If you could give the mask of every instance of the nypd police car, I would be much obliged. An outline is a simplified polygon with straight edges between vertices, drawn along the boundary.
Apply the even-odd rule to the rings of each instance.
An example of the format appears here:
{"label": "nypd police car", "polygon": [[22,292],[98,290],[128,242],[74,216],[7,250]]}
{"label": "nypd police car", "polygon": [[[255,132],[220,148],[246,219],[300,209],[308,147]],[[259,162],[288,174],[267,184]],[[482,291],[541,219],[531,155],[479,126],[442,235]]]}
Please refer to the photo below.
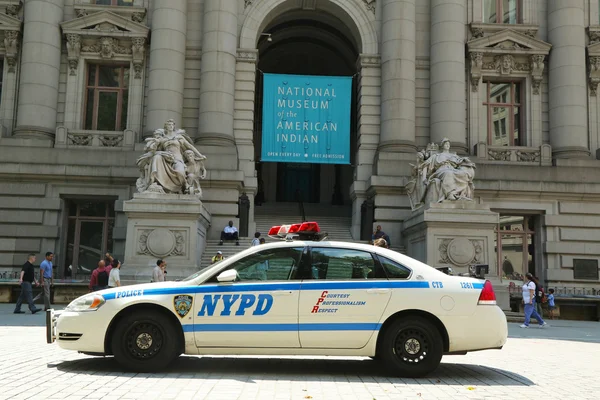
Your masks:
{"label": "nypd police car", "polygon": [[435,370],[444,354],[465,354],[470,351],[502,348],[507,338],[507,321],[497,304],[491,282],[470,277],[449,276],[429,266],[394,251],[370,245],[322,240],[317,223],[307,223],[273,227],[269,236],[285,239],[279,242],[252,247],[180,281],[135,285],[98,291],[76,299],[62,311],[47,310],[47,343],[57,342],[60,347],[91,355],[113,355],[117,362],[130,370],[150,372],[165,368],[181,354],[370,356],[384,362],[389,370],[403,376],[419,377]]}

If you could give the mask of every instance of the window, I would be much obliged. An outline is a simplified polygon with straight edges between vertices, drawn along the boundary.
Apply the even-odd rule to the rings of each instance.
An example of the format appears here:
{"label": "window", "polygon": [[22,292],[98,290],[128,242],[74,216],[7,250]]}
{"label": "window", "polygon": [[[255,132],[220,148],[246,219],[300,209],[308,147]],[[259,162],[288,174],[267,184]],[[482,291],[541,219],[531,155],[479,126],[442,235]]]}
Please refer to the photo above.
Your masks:
{"label": "window", "polygon": [[[286,280],[296,279],[296,272],[301,259],[304,247],[294,248],[272,249],[253,254],[232,264],[229,269],[234,269],[238,272],[238,281],[263,281]],[[217,275],[207,280],[207,283],[213,283],[218,282],[217,276],[224,271],[220,271]]]}
{"label": "window", "polygon": [[92,2],[97,5],[106,5],[125,6],[133,6],[133,4],[134,0],[93,0]]}
{"label": "window", "polygon": [[124,66],[117,66],[97,64],[89,64],[87,77],[86,94],[85,114],[84,118],[85,124],[85,129],[93,130],[114,131],[124,130],[126,128],[128,101],[129,68]]}
{"label": "window", "polygon": [[381,256],[382,255],[377,255],[384,269],[386,274],[389,279],[408,279],[411,273],[411,270],[398,263]]}
{"label": "window", "polygon": [[522,101],[521,96],[521,84],[513,82],[503,83],[486,82],[487,88],[487,100],[484,104],[487,106],[488,116],[488,141],[491,146],[521,146],[525,144],[520,129],[522,122],[523,114],[521,108]]}
{"label": "window", "polygon": [[313,279],[341,280],[356,279],[363,279],[386,278],[385,274],[376,264],[371,253],[347,249],[319,248],[312,248],[311,273]]}
{"label": "window", "polygon": [[[106,252],[112,252],[113,246],[114,211],[114,201],[69,200],[67,204],[67,235],[65,269],[65,276],[88,275],[95,269],[99,260],[103,259]],[[69,271],[68,266],[73,266]]]}
{"label": "window", "polygon": [[499,224],[496,229],[496,249],[497,263],[499,267],[500,276],[504,279],[522,282],[524,276],[528,271],[536,276],[534,239],[535,231],[535,217],[531,216],[519,216],[501,215]]}
{"label": "window", "polygon": [[521,7],[521,0],[483,0],[483,23],[494,23],[515,24],[520,23],[521,17],[520,13]]}

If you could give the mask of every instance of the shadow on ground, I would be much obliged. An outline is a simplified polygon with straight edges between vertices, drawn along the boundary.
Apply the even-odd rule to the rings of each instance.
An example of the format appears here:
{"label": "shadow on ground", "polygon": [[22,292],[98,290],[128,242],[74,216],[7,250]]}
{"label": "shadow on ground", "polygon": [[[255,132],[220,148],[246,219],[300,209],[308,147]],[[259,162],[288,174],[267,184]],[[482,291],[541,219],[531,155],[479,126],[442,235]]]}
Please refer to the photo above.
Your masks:
{"label": "shadow on ground", "polygon": [[279,380],[283,377],[292,381],[322,380],[335,382],[364,381],[370,377],[374,382],[386,381],[399,384],[447,385],[531,386],[535,384],[526,377],[504,370],[479,365],[450,363],[442,363],[438,369],[425,378],[419,379],[401,378],[392,376],[376,361],[369,359],[327,359],[271,358],[246,358],[181,356],[167,371],[153,374],[143,373],[127,373],[111,357],[91,358],[47,364],[49,368],[56,368],[63,372],[111,376],[116,375],[143,378],[147,377],[186,378],[211,378],[230,379],[251,383],[255,380]]}

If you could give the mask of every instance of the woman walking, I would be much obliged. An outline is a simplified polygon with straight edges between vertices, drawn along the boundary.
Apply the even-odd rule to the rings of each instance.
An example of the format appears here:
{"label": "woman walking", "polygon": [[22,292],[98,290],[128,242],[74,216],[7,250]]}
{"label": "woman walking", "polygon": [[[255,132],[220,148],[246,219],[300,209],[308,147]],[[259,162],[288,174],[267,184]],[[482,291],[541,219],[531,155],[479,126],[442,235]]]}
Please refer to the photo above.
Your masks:
{"label": "woman walking", "polygon": [[530,323],[530,319],[532,316],[537,320],[540,327],[541,328],[547,325],[546,323],[535,309],[535,299],[536,285],[533,279],[533,274],[527,273],[524,280],[525,282],[522,288],[522,294],[524,306],[525,318],[525,322],[519,327],[524,328],[528,328]]}

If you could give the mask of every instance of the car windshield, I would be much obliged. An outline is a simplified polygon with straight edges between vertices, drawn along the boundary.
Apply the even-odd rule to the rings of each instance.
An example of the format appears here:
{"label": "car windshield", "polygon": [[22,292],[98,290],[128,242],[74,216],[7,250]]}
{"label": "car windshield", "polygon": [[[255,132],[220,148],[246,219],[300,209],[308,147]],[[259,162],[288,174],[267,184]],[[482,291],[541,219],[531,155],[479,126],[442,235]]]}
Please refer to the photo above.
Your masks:
{"label": "car windshield", "polygon": [[215,265],[216,263],[208,267],[205,267],[201,269],[195,273],[185,278],[180,281],[189,281],[193,280],[199,276],[203,273],[209,268]]}

